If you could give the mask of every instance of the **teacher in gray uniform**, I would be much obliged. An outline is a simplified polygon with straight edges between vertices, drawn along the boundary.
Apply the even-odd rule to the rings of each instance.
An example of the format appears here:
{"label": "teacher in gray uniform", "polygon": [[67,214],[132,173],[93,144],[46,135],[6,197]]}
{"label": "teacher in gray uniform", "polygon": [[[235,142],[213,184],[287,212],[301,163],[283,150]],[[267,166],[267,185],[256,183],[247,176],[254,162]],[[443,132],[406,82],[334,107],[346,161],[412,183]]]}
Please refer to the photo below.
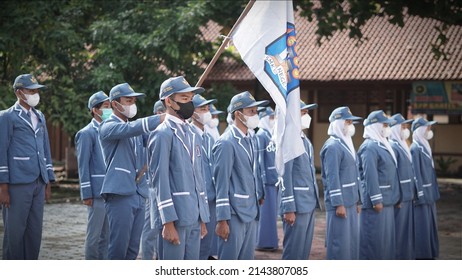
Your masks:
{"label": "teacher in gray uniform", "polygon": [[3,259],[23,259],[34,260],[38,259],[41,244],[44,204],[51,196],[51,183],[55,180],[51,158],[49,140],[45,118],[41,111],[35,109],[40,99],[39,90],[45,86],[38,84],[35,78],[29,74],[18,75],[13,86],[17,101],[11,108],[0,112],[0,203],[3,207],[4,234],[3,247]]}

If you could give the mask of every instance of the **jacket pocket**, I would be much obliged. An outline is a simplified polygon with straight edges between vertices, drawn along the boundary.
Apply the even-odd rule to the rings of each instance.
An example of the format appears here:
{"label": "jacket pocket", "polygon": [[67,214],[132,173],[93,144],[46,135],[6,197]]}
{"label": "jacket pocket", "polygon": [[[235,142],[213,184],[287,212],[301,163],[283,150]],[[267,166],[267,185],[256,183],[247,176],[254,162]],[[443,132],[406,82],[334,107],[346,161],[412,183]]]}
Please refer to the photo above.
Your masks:
{"label": "jacket pocket", "polygon": [[356,182],[351,182],[353,183],[343,184],[342,183],[342,187],[345,188],[352,187],[356,185]]}
{"label": "jacket pocket", "polygon": [[126,173],[131,174],[131,171],[123,168],[115,167],[114,169],[118,171],[122,171]]}
{"label": "jacket pocket", "polygon": [[175,196],[189,196],[190,194],[190,192],[173,192],[172,195]]}
{"label": "jacket pocket", "polygon": [[13,157],[14,160],[21,160],[25,161],[26,160],[30,160],[30,157]]}

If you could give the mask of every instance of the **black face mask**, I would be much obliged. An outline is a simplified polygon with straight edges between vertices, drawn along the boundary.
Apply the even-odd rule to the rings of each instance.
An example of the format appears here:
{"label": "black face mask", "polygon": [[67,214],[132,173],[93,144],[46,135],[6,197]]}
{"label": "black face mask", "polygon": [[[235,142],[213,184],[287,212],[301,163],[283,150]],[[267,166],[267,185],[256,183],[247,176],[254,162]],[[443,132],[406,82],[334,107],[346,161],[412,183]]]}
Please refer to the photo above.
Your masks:
{"label": "black face mask", "polygon": [[193,114],[195,109],[192,101],[185,103],[176,102],[175,100],[171,100],[174,101],[180,108],[177,110],[176,110],[172,108],[177,114],[177,115],[185,120],[189,119]]}

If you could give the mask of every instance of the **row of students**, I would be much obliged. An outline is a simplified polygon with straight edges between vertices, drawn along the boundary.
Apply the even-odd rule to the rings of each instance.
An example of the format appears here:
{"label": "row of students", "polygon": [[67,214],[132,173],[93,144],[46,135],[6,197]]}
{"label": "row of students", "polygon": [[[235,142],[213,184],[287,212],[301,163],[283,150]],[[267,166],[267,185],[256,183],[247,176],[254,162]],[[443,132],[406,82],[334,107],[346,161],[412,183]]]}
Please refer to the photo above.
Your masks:
{"label": "row of students", "polygon": [[[272,125],[269,118],[275,113],[268,107],[260,107],[260,120],[257,115],[258,106],[267,105],[267,101],[256,102],[248,92],[235,95],[227,109],[232,123],[214,145],[215,139],[205,130],[211,119],[210,106],[217,100],[207,100],[200,95],[203,89],[190,87],[182,76],[166,81],[160,96],[167,108],[168,129],[170,140],[162,142],[157,132],[152,133],[148,141],[148,146],[157,147],[149,151],[150,181],[153,185],[150,203],[156,207],[146,208],[143,237],[154,231],[152,240],[158,240],[158,258],[177,259],[209,259],[216,254],[221,259],[253,259],[255,248],[273,250],[277,248],[276,211],[281,215],[284,230],[283,259],[307,259],[310,251],[314,228],[314,209],[320,206],[314,170],[313,148],[309,140],[301,133],[306,152],[301,156],[287,163],[283,186],[280,190],[275,187],[274,148],[271,138]],[[386,125],[408,123],[399,114],[390,119],[380,111],[372,112],[364,122],[366,139],[356,156],[351,137],[354,133],[353,122],[362,118],[352,116],[347,107],[341,107],[332,112],[328,134],[331,136],[321,151],[322,171],[327,211],[327,259],[374,259],[413,258],[414,227],[409,227],[413,212],[414,203],[412,191],[400,189],[395,178],[409,176],[413,170],[408,163],[400,164],[409,168],[396,168],[402,159],[397,140],[394,151],[387,139],[391,130]],[[183,228],[181,218],[175,213],[184,211],[184,207],[177,206],[184,199],[191,199],[192,189],[184,192],[183,184],[189,179],[194,178],[196,197],[199,201],[200,231],[197,223],[191,228]],[[316,104],[307,105],[302,102],[300,107],[302,128],[308,128],[311,120],[307,110],[317,108]],[[193,163],[188,170],[173,167],[178,162],[186,162],[187,154]],[[400,180],[402,184],[414,185],[412,178]],[[195,241],[199,235],[203,240],[198,243],[190,242],[188,235]],[[142,252],[153,251],[152,241]],[[254,129],[260,125],[259,132],[255,136]],[[164,212],[164,208],[170,208],[171,212]],[[145,258],[149,259],[154,254],[148,254]],[[424,196],[421,190],[416,196]],[[162,187],[172,183],[171,188]],[[388,157],[394,161],[384,161]],[[161,174],[171,174],[162,178]],[[218,242],[218,250],[213,248]]]}
{"label": "row of students", "polygon": [[[356,154],[351,138],[355,131],[353,122],[362,119],[352,115],[347,107],[340,107],[333,111],[329,119],[330,123],[328,132],[330,136],[321,150],[322,176],[327,214],[326,243],[328,259],[432,259],[438,258],[438,244],[436,210],[435,203],[439,196],[438,187],[430,147],[428,140],[432,138],[431,128],[434,123],[421,118],[406,121],[400,113],[389,118],[382,110],[372,111],[364,121],[364,141]],[[410,148],[406,141],[411,134],[406,125],[412,121],[413,142]]]}

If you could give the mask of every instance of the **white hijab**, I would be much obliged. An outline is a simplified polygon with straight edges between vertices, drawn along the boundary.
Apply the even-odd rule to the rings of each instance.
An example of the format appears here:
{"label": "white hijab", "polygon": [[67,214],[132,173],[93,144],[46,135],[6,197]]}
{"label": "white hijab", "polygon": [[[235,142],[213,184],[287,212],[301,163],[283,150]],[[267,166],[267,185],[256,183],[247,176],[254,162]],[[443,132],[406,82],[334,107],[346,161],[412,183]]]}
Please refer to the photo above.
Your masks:
{"label": "white hijab", "polygon": [[273,129],[270,125],[270,116],[267,116],[260,118],[258,126],[259,127],[266,130],[272,135],[273,133]]}
{"label": "white hijab", "polygon": [[426,138],[425,136],[428,126],[420,126],[422,127],[418,127],[413,133],[413,140],[424,146],[424,147],[427,151],[427,152],[430,156],[432,159],[432,153],[431,148],[429,142]]}
{"label": "white hijab", "polygon": [[[356,153],[352,140],[351,136],[348,133],[348,131],[344,132],[346,129],[345,120],[341,119],[337,119],[330,123],[327,134],[331,136],[335,136],[339,138],[345,142],[347,146],[350,153],[356,161]],[[353,125],[355,124],[350,124]]]}
{"label": "white hijab", "polygon": [[366,138],[370,138],[368,139],[374,140],[384,145],[394,160],[396,166],[397,162],[395,153],[387,139],[381,135],[381,131],[383,127],[383,123],[375,123],[365,126],[363,137]]}
{"label": "white hijab", "polygon": [[220,135],[218,127],[212,127],[214,128],[210,127],[207,123],[204,127],[205,132],[212,136],[215,142],[220,136]]}
{"label": "white hijab", "polygon": [[401,124],[397,124],[392,127],[391,126],[392,133],[390,138],[398,142],[400,146],[404,149],[409,160],[412,162],[412,158],[409,145],[407,143],[405,139],[402,139],[401,135],[402,127],[401,129]]}

